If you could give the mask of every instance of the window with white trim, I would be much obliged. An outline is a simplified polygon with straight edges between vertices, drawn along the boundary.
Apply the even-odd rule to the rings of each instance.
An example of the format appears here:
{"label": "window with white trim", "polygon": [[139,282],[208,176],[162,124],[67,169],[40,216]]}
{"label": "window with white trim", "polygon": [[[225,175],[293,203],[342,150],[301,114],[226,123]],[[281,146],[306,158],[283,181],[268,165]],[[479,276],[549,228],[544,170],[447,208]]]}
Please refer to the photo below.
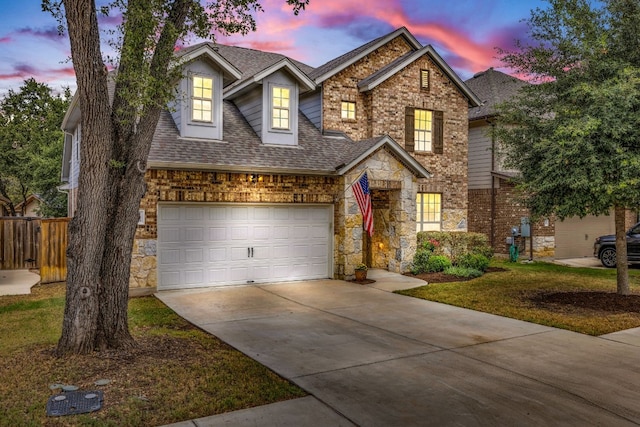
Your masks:
{"label": "window with white trim", "polygon": [[356,106],[355,102],[346,101],[342,101],[341,104],[341,118],[344,120],[355,120],[356,118],[356,114],[355,110]]}
{"label": "window with white trim", "polygon": [[272,89],[272,129],[282,129],[286,130],[290,129],[290,88],[275,86]]}
{"label": "window with white trim", "polygon": [[192,76],[192,92],[191,119],[194,121],[207,122],[211,123],[213,120],[213,78],[198,76]]}
{"label": "window with white trim", "polygon": [[441,231],[441,214],[442,210],[441,197],[441,193],[418,193],[416,201],[417,212],[416,227],[417,232],[424,231]]}
{"label": "window with white trim", "polygon": [[414,115],[414,137],[415,151],[432,151],[432,139],[433,111],[427,110],[415,109]]}

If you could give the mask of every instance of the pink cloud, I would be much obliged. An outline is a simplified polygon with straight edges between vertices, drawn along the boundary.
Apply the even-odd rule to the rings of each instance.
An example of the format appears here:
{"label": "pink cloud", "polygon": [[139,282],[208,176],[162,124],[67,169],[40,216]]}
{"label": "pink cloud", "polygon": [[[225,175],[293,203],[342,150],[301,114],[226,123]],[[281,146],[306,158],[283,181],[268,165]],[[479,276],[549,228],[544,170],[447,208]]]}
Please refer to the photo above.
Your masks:
{"label": "pink cloud", "polygon": [[19,79],[23,80],[32,77],[39,81],[43,81],[47,82],[62,78],[64,79],[75,78],[75,72],[73,67],[67,67],[51,69],[39,69],[27,64],[16,64],[11,72],[0,74],[0,80],[14,80]]}
{"label": "pink cloud", "polygon": [[0,43],[9,43],[13,41],[11,37],[10,36],[0,37]]}
{"label": "pink cloud", "polygon": [[15,32],[17,34],[36,37],[41,38],[58,41],[62,40],[66,40],[66,36],[59,33],[57,27],[50,27],[41,29],[37,29],[27,27],[19,29]]}

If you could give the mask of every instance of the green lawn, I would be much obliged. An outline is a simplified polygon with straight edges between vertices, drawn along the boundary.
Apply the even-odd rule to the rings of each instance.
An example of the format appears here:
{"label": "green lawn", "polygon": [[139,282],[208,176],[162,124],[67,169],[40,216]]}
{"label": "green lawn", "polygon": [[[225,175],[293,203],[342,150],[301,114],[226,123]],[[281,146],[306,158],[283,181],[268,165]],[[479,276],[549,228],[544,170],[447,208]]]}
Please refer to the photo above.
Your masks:
{"label": "green lawn", "polygon": [[[71,425],[112,426],[141,426],[158,425],[211,415],[303,396],[304,392],[251,359],[189,324],[153,297],[131,299],[129,305],[130,327],[139,345],[137,349],[127,353],[108,353],[57,358],[50,355],[60,335],[64,303],[64,285],[35,286],[32,295],[0,297],[0,426],[67,426]],[[103,409],[91,414],[60,417],[46,417],[46,399],[59,391],[52,391],[49,386],[56,383],[77,385],[83,390],[102,390],[104,394]],[[111,383],[99,387],[93,383],[100,379],[108,379]]]}
{"label": "green lawn", "polygon": [[[542,293],[582,291],[603,291],[616,292],[616,270],[567,267],[545,262],[521,263],[513,263],[503,260],[493,260],[491,266],[504,268],[508,271],[486,273],[483,277],[464,282],[436,283],[413,289],[397,292],[404,295],[430,300],[527,321],[593,335],[599,335],[640,326],[640,306],[635,311],[617,312],[585,309],[564,305],[538,305],[529,298]],[[640,269],[630,269],[631,289],[633,293],[640,294]]]}

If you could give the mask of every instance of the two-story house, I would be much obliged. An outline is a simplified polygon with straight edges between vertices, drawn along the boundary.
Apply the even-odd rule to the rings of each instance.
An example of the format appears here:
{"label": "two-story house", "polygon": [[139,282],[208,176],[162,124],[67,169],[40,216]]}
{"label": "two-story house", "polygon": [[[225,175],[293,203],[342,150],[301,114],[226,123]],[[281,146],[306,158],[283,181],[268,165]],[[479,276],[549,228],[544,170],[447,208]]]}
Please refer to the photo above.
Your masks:
{"label": "two-story house", "polygon": [[[468,163],[469,197],[469,230],[486,234],[497,253],[508,253],[507,238],[511,237],[511,227],[521,227],[522,219],[530,217],[530,212],[520,201],[512,179],[517,175],[517,170],[505,168],[505,155],[499,141],[494,138],[491,131],[498,113],[496,107],[500,103],[514,98],[526,82],[491,68],[478,74],[464,83],[481,99],[481,105],[469,109],[469,159]],[[593,255],[593,245],[595,237],[615,233],[614,216],[595,216],[589,215],[583,218],[573,217],[561,221],[551,216],[533,221],[531,225],[532,242],[527,240],[525,246],[527,256],[532,243],[534,256],[551,256],[559,258],[589,257]],[[626,224],[630,227],[636,220],[638,215],[628,211]]]}
{"label": "two-story house", "polygon": [[[406,28],[400,28],[314,69],[283,55],[205,42],[182,50],[178,54],[184,61],[184,74],[176,89],[176,100],[162,115],[155,134],[146,172],[147,190],[140,207],[141,213],[132,262],[131,286],[166,289],[322,278],[350,278],[359,262],[397,272],[408,271],[416,248],[416,230],[467,230],[467,107],[478,105],[478,100],[431,46],[422,46]],[[62,125],[66,133],[63,178],[68,182],[70,214],[74,211],[81,138],[78,106],[73,103]],[[364,171],[368,175],[373,202],[374,232],[370,238],[362,229],[362,217],[350,186]]]}

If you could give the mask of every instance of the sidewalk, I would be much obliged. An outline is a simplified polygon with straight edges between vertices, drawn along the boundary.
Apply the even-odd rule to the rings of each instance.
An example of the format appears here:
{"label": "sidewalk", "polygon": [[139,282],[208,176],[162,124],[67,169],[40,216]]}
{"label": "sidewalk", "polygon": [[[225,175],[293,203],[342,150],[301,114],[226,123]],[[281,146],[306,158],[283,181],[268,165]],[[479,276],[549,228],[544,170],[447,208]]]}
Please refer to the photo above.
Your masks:
{"label": "sidewalk", "polygon": [[40,282],[40,276],[27,270],[0,270],[0,296],[15,295],[26,295],[30,294],[31,287],[32,287]]}

